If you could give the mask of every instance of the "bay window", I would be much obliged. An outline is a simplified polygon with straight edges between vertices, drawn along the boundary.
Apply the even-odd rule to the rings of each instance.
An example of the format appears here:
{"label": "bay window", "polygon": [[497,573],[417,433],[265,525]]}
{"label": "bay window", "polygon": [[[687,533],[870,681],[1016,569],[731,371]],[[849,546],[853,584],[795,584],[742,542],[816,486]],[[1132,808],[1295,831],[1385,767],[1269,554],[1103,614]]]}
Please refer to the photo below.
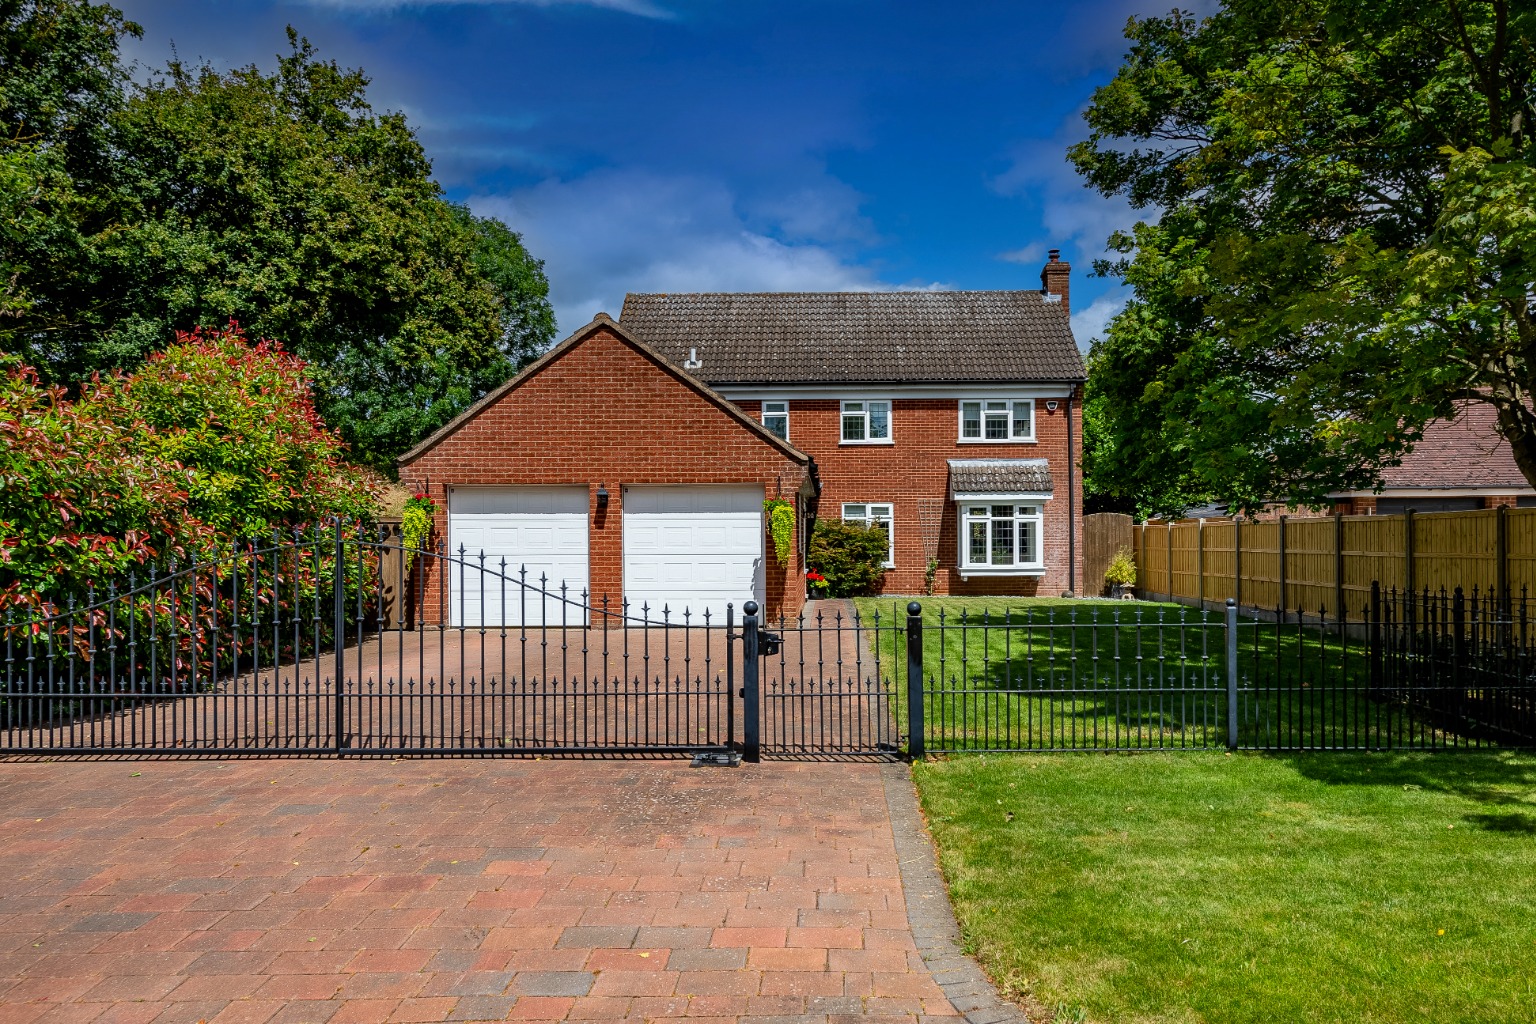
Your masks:
{"label": "bay window", "polygon": [[961,569],[1010,570],[1036,570],[1044,568],[1041,545],[1042,523],[1042,507],[1037,504],[985,504],[968,502],[961,505]]}

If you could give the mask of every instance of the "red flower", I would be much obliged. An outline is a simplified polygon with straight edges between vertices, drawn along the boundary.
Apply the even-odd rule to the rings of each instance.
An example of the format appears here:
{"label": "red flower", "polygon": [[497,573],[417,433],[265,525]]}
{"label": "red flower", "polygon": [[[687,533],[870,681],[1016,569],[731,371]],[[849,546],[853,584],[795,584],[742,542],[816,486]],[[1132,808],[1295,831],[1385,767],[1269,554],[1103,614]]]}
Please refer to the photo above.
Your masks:
{"label": "red flower", "polygon": [[816,583],[825,582],[825,577],[814,570],[808,570],[806,574],[806,578],[808,582]]}

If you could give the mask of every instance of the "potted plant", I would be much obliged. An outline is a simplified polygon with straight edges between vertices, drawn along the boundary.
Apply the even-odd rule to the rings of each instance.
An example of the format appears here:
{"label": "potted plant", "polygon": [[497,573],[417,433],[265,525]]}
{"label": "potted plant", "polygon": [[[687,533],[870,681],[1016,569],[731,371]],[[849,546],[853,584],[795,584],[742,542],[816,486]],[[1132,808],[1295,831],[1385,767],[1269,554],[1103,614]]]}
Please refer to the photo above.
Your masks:
{"label": "potted plant", "polygon": [[828,584],[826,578],[815,570],[807,570],[806,576],[808,596],[813,599],[821,599],[826,597],[828,593]]}
{"label": "potted plant", "polygon": [[1134,586],[1136,581],[1137,571],[1132,551],[1128,548],[1122,547],[1115,553],[1106,569],[1104,578],[1110,589],[1110,597],[1117,599],[1134,600]]}

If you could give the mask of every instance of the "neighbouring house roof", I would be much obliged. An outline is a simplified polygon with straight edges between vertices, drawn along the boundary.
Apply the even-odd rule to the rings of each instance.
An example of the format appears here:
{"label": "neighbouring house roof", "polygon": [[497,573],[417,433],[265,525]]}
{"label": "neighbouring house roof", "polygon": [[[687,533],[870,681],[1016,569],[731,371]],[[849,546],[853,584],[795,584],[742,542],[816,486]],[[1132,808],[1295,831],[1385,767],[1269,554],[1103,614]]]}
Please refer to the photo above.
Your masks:
{"label": "neighbouring house roof", "polygon": [[649,359],[662,371],[705,398],[749,431],[797,462],[811,464],[810,456],[766,428],[756,419],[743,412],[739,406],[720,395],[698,379],[686,373],[614,321],[605,313],[599,312],[591,322],[580,328],[503,384],[494,389],[400,457],[396,463],[402,467],[414,461],[457,431],[484,410],[526,382],[563,355],[601,329],[607,329],[622,342]]}
{"label": "neighbouring house roof", "polygon": [[[1085,367],[1061,303],[1046,301],[1041,291],[1012,291],[628,294],[620,322],[672,361],[713,384],[1000,382],[1085,380]],[[688,361],[696,353],[699,366]]]}
{"label": "neighbouring house roof", "polygon": [[[1512,490],[1529,490],[1531,486],[1516,464],[1508,442],[1497,433],[1496,410],[1486,402],[1466,402],[1460,406],[1453,418],[1433,421],[1427,425],[1421,440],[1397,465],[1381,470],[1383,489],[1428,488],[1439,489],[1507,487]],[[1371,494],[1369,490],[1348,493]]]}
{"label": "neighbouring house roof", "polygon": [[1053,492],[1053,483],[1048,463],[1045,459],[1010,460],[948,460],[951,498],[968,495],[1045,494]]}

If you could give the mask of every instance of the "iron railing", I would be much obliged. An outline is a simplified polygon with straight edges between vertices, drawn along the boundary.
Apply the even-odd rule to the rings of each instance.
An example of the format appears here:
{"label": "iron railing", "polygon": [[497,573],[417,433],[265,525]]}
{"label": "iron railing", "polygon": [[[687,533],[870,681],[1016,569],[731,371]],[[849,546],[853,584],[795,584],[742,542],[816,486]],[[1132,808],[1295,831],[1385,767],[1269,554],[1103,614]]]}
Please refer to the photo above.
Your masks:
{"label": "iron railing", "polygon": [[214,558],[156,565],[23,616],[12,609],[0,625],[0,754],[79,754],[107,752],[377,754],[571,754],[740,752],[747,759],[1004,751],[1195,749],[1415,749],[1536,743],[1536,648],[1526,596],[1380,591],[1351,616],[1091,601],[1063,603],[973,599],[883,608],[820,604],[793,620],[764,626],[755,602],[717,614],[617,604],[468,552],[411,551],[394,540],[331,524],[233,545]]}

